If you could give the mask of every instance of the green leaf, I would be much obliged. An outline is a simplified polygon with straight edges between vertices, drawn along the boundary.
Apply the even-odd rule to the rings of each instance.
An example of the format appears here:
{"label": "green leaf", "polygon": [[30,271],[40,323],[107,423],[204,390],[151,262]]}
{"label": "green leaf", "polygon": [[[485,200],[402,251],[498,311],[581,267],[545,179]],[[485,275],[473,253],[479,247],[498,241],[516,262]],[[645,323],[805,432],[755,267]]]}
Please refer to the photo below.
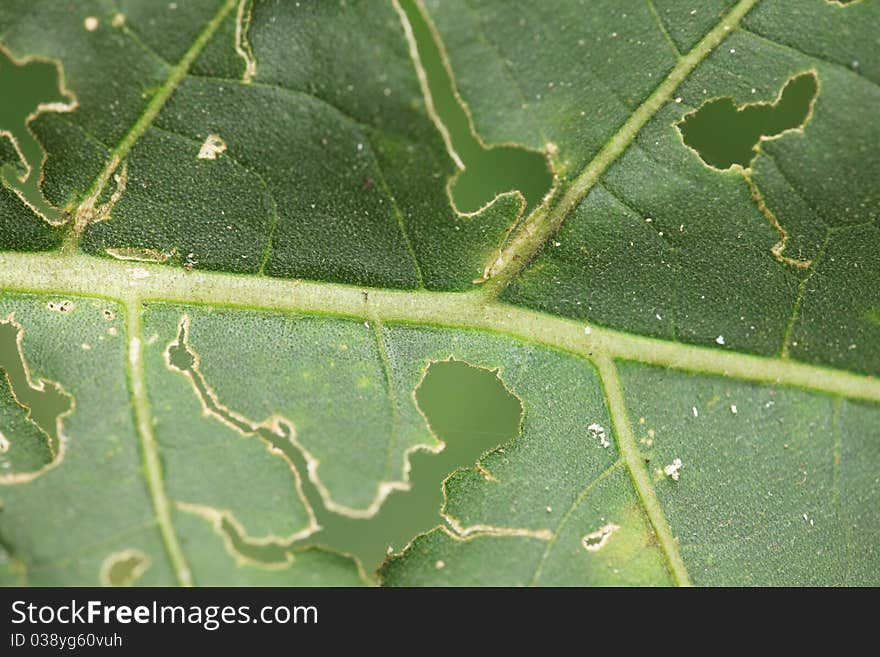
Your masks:
{"label": "green leaf", "polygon": [[0,560],[0,583],[37,585],[689,585],[880,584],[880,404],[880,199],[878,2],[731,0],[603,0],[587,4],[448,0],[296,3],[264,0],[201,0],[183,3],[13,0],[0,6],[0,80],[20,101],[0,110]]}

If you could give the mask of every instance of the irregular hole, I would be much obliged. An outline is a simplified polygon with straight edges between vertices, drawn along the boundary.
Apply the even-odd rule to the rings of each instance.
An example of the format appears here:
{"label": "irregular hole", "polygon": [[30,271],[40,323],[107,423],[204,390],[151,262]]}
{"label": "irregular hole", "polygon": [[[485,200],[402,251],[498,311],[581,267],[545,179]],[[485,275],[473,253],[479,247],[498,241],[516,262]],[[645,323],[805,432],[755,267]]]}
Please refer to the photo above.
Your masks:
{"label": "irregular hole", "polygon": [[117,553],[110,554],[103,562],[100,575],[100,579],[103,586],[122,587],[133,586],[150,565],[150,560],[148,556],[139,550],[125,550]]}
{"label": "irregular hole", "polygon": [[18,404],[6,377],[0,375],[0,477],[16,473],[37,471],[52,462],[53,453],[48,437],[26,420],[27,411]]}
{"label": "irregular hole", "polygon": [[369,573],[374,571],[384,561],[389,546],[399,551],[417,535],[445,523],[441,515],[442,497],[442,481],[458,468],[472,468],[483,454],[515,438],[519,434],[522,410],[519,400],[508,391],[496,373],[457,360],[431,363],[416,393],[416,400],[434,432],[446,444],[442,452],[417,451],[410,454],[409,490],[391,492],[375,515],[371,518],[357,519],[329,512],[321,505],[313,506],[321,531],[307,538],[303,543],[317,545],[357,557]]}
{"label": "irregular hole", "polygon": [[595,531],[583,536],[581,541],[584,549],[590,552],[594,552],[598,551],[607,544],[614,532],[620,528],[614,523],[610,523]]}
{"label": "irregular hole", "polygon": [[[0,483],[18,483],[28,480],[60,457],[60,437],[58,431],[58,418],[69,411],[72,406],[72,399],[58,384],[42,379],[36,382],[31,380],[28,366],[21,351],[20,334],[23,329],[11,320],[0,321],[0,416],[1,430],[5,438],[6,448],[0,456]],[[24,418],[19,417],[23,409],[26,414]]]}
{"label": "irregular hole", "polygon": [[11,138],[23,161],[4,164],[0,169],[0,177],[6,185],[17,192],[26,202],[51,223],[63,222],[61,212],[46,200],[40,187],[44,149],[27,124],[43,110],[70,111],[75,105],[73,97],[64,91],[59,69],[54,63],[33,59],[18,64],[0,45],[0,90],[4,90],[3,101],[0,105],[0,139],[4,135]]}
{"label": "irregular hole", "polygon": [[411,26],[435,111],[440,121],[446,127],[451,145],[464,167],[452,181],[451,192],[456,209],[463,213],[475,212],[489,203],[498,195],[506,192],[519,191],[526,201],[523,217],[540,204],[552,187],[553,179],[545,154],[522,147],[509,145],[485,147],[474,133],[467,111],[456,94],[454,84],[427,21],[413,0],[401,0],[400,4]]}
{"label": "irregular hole", "polygon": [[769,103],[749,103],[738,107],[730,97],[709,100],[677,124],[685,144],[695,150],[702,160],[711,167],[724,170],[736,165],[747,169],[756,155],[762,140],[779,136],[787,131],[799,129],[806,123],[818,92],[818,80],[815,73],[807,72],[790,79],[785,85],[776,101]]}
{"label": "irregular hole", "polygon": [[[20,350],[18,334],[21,329],[14,323],[7,321],[0,321],[0,371],[4,372],[14,398],[18,403],[29,411],[29,419],[48,435],[52,443],[56,443],[58,439],[57,428],[57,418],[69,410],[72,404],[71,399],[56,383],[42,379],[35,385],[29,381],[29,370]],[[11,441],[15,438],[7,436]]]}
{"label": "irregular hole", "polygon": [[519,435],[522,411],[519,399],[509,392],[495,372],[453,360],[431,363],[416,391],[416,401],[436,435],[446,444],[441,452],[417,451],[410,454],[409,489],[391,491],[375,515],[363,519],[329,510],[320,492],[308,475],[308,460],[298,444],[290,438],[291,426],[282,422],[271,426],[255,423],[222,405],[210,389],[199,369],[199,357],[188,345],[188,321],[180,323],[177,341],[169,345],[166,355],[170,366],[189,375],[208,412],[245,434],[257,434],[284,454],[298,473],[303,495],[313,511],[320,529],[306,538],[288,543],[255,544],[247,541],[235,523],[224,520],[221,530],[238,553],[254,561],[269,564],[285,563],[291,551],[316,546],[358,558],[368,572],[374,572],[386,557],[389,546],[400,550],[417,535],[444,523],[442,515],[442,481],[458,468],[473,467],[483,454]]}

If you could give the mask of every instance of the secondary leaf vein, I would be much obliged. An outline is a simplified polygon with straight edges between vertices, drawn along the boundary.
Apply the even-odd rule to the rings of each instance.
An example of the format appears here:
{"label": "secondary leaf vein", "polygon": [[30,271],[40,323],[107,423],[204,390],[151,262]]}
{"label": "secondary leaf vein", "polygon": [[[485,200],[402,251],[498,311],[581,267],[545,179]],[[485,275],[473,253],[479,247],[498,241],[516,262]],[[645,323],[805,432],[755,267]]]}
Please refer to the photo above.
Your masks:
{"label": "secondary leaf vein", "polygon": [[642,128],[670,99],[677,88],[688,76],[730,33],[759,0],[740,0],[728,14],[686,55],[682,57],[667,76],[612,136],[593,159],[571,184],[565,193],[553,207],[543,206],[539,208],[528,217],[517,234],[503,250],[497,265],[490,267],[487,273],[486,294],[494,297],[502,292],[514,277],[528,265],[546,243],[558,230],[569,215],[593,187],[612,163],[625,152]]}

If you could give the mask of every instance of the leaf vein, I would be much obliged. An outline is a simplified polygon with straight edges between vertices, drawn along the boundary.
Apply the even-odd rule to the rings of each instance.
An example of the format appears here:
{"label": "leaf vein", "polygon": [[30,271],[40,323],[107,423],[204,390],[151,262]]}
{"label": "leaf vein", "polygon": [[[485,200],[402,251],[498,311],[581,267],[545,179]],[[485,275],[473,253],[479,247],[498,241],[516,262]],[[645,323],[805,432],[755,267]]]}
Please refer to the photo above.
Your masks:
{"label": "leaf vein", "polygon": [[644,126],[670,99],[677,88],[690,74],[732,31],[759,0],[741,0],[735,6],[688,54],[683,56],[667,76],[616,131],[579,175],[574,179],[565,193],[553,207],[541,206],[526,219],[516,235],[503,250],[499,260],[500,265],[489,270],[485,293],[490,296],[497,296],[529,264],[608,169],[627,149]]}
{"label": "leaf vein", "polygon": [[584,502],[600,483],[625,463],[619,457],[615,462],[596,477],[585,486],[576,497],[573,503],[562,517],[559,523],[553,531],[553,535],[547,543],[545,549],[530,581],[530,586],[536,586],[539,581],[546,563],[558,539],[560,534],[574,513]]}
{"label": "leaf vein", "polygon": [[741,26],[740,30],[749,35],[776,47],[776,48],[796,53],[808,58],[823,62],[863,80],[869,84],[876,87],[880,87],[880,83],[845,65],[817,54],[808,53],[795,47],[770,38],[751,29]]}
{"label": "leaf vein", "polygon": [[658,29],[667,43],[669,44],[670,48],[677,59],[681,59],[682,55],[680,51],[671,37],[656,8],[654,0],[646,0],[646,3]]}
{"label": "leaf vein", "polygon": [[127,364],[130,389],[136,426],[140,439],[144,473],[162,539],[172,568],[180,586],[193,586],[193,579],[173,523],[170,503],[164,488],[161,460],[158,445],[152,427],[152,416],[145,386],[142,358],[141,332],[141,302],[136,298],[129,298],[124,303],[126,310],[126,327],[128,343],[128,357]]}
{"label": "leaf vein", "polygon": [[690,577],[681,555],[677,539],[673,534],[653,487],[648,477],[628,419],[624,397],[616,367],[612,359],[606,356],[594,359],[603,384],[609,412],[614,426],[617,445],[622,458],[626,464],[634,487],[641,501],[643,509],[653,527],[658,544],[665,555],[673,580],[680,586],[691,586]]}
{"label": "leaf vein", "polygon": [[[91,211],[95,202],[123,160],[154,121],[174,92],[185,78],[190,67],[229,13],[236,5],[236,0],[225,0],[217,13],[201,31],[192,45],[184,54],[180,60],[171,70],[164,83],[152,97],[139,117],[111,152],[108,160],[93,182],[89,189],[84,195],[85,199],[78,210],[86,218]],[[71,241],[77,245],[79,238],[75,231],[85,228],[76,221],[73,226],[74,231]]]}

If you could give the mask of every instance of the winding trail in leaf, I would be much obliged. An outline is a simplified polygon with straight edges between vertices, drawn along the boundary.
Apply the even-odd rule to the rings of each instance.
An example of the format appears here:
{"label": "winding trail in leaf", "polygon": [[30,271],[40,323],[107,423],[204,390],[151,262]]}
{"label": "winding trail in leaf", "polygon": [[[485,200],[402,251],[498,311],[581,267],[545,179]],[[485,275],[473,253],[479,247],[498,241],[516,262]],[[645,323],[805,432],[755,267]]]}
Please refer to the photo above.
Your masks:
{"label": "winding trail in leaf", "polygon": [[[717,348],[674,343],[593,326],[588,333],[582,323],[508,305],[495,300],[505,287],[537,254],[648,121],[669,100],[680,83],[724,40],[759,0],[740,0],[690,52],[680,58],[670,73],[613,136],[560,197],[533,212],[505,248],[499,263],[490,265],[487,284],[475,293],[443,293],[420,291],[366,290],[360,287],[205,272],[189,272],[146,263],[133,268],[130,263],[86,257],[69,248],[60,253],[0,253],[0,284],[5,290],[100,297],[118,300],[128,308],[129,377],[146,473],[162,537],[180,584],[192,583],[192,578],[173,526],[169,502],[163,488],[160,454],[152,430],[140,349],[140,314],[143,303],[168,302],[320,314],[493,331],[576,354],[599,367],[623,458],[678,584],[690,583],[674,538],[641,463],[630,429],[614,360],[622,359],[763,383],[792,386],[880,403],[880,381],[873,377],[784,359],[736,353]],[[200,51],[237,2],[227,0],[148,105],[148,109],[115,148],[111,157],[87,196],[97,198],[133,145],[156,117]]]}
{"label": "winding trail in leaf", "polygon": [[[421,291],[367,290],[353,286],[183,270],[156,264],[131,263],[71,254],[1,253],[0,258],[0,286],[6,290],[110,298],[124,303],[129,310],[130,377],[138,429],[141,437],[148,482],[163,539],[181,584],[191,583],[191,576],[174,530],[169,503],[163,488],[160,456],[152,431],[140,357],[140,308],[152,302],[169,302],[351,317],[369,321],[397,322],[488,330],[566,351],[599,365],[609,402],[619,412],[613,413],[622,455],[626,441],[623,399],[614,400],[614,379],[609,380],[615,359],[625,359],[677,369],[778,385],[787,385],[880,403],[880,379],[784,359],[736,353],[717,348],[676,343],[595,327],[586,332],[583,323],[531,311],[488,299],[481,293],[444,293]],[[637,486],[674,575],[681,584],[689,581],[676,556],[675,541],[646,479]],[[626,462],[633,478],[643,477],[636,463],[637,449]]]}
{"label": "winding trail in leaf", "polygon": [[[314,546],[356,558],[366,581],[373,583],[366,574],[379,567],[391,546],[405,544],[414,537],[439,527],[456,540],[472,535],[519,536],[548,540],[549,531],[487,526],[463,527],[445,511],[445,479],[458,468],[474,466],[484,454],[518,436],[522,418],[522,406],[493,373],[499,393],[507,396],[517,409],[514,420],[506,431],[482,431],[479,441],[468,435],[449,435],[439,432],[448,449],[419,450],[408,455],[409,472],[406,480],[380,501],[381,505],[367,516],[341,512],[318,477],[319,463],[300,442],[293,423],[285,417],[274,415],[260,422],[248,418],[223,404],[200,370],[201,358],[189,342],[190,318],[185,314],[179,324],[176,338],[165,351],[167,365],[189,379],[206,415],[225,424],[244,436],[253,436],[264,442],[272,455],[283,457],[291,470],[299,497],[307,512],[309,523],[290,537],[271,536],[258,538],[248,536],[241,521],[231,511],[178,501],[177,508],[215,521],[215,527],[236,560],[267,566],[283,565],[293,560],[295,553]],[[473,375],[493,377],[492,372],[457,361],[434,362],[425,373],[426,380],[432,367],[469,367]],[[385,364],[388,388],[393,389],[389,364]],[[381,334],[376,330],[377,350],[384,352]],[[397,405],[392,398],[391,407],[396,415]],[[395,474],[387,470],[386,480]]]}

